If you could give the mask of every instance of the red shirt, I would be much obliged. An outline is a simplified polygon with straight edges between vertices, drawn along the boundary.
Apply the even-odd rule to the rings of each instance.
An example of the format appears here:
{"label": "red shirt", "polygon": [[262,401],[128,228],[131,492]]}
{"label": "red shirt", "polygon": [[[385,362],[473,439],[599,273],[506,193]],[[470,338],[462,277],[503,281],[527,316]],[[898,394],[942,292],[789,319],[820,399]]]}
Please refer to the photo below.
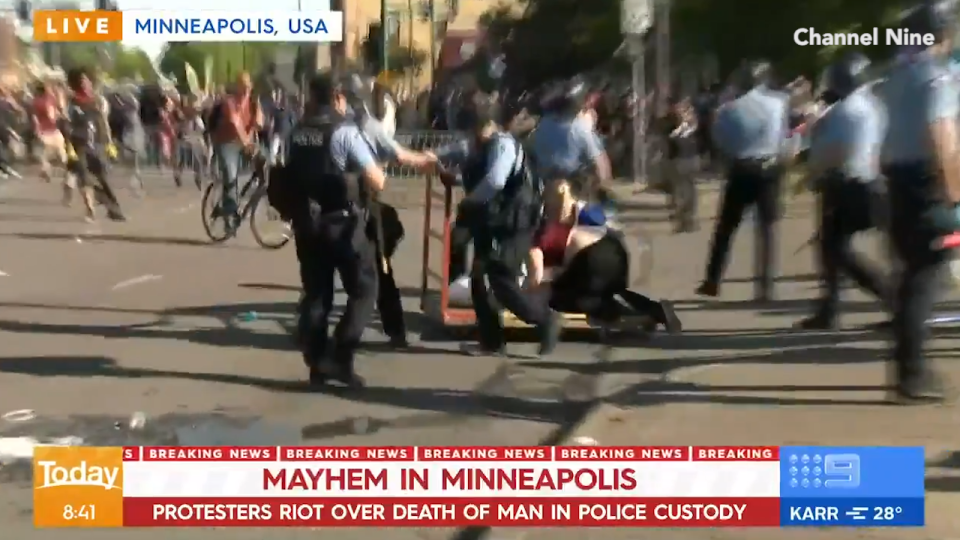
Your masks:
{"label": "red shirt", "polygon": [[539,237],[537,245],[543,253],[544,263],[545,268],[557,267],[563,265],[567,244],[574,226],[557,223],[548,223],[544,228]]}
{"label": "red shirt", "polygon": [[33,102],[33,108],[40,134],[46,134],[58,130],[56,114],[56,103],[53,97],[45,95],[40,95],[35,98]]}

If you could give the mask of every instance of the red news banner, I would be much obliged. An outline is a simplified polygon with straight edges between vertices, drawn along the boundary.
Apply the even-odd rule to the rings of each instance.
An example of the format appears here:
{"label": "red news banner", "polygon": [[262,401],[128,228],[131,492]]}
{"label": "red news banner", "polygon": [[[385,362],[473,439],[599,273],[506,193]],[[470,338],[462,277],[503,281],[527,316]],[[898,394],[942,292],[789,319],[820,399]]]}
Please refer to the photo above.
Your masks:
{"label": "red news banner", "polygon": [[34,514],[37,527],[436,527],[469,526],[527,527],[561,526],[588,527],[773,527],[779,525],[779,450],[775,447],[127,447],[123,448],[45,447],[36,449],[34,460]]}

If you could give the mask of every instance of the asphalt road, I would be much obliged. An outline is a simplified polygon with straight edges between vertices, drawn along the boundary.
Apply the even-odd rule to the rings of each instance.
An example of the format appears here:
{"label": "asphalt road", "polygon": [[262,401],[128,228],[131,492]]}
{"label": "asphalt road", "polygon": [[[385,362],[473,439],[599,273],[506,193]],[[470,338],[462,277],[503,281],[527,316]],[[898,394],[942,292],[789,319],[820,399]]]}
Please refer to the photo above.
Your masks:
{"label": "asphalt road", "polygon": [[[702,302],[691,295],[701,275],[716,194],[705,193],[703,232],[680,236],[668,234],[658,196],[637,196],[621,217],[628,229],[641,227],[654,237],[656,261],[650,293],[677,300],[687,333],[626,342],[611,352],[589,343],[566,342],[551,359],[533,360],[534,343],[513,344],[509,361],[461,357],[454,341],[418,341],[419,333],[430,326],[418,313],[423,207],[418,179],[395,183],[387,197],[399,205],[408,235],[395,264],[406,298],[408,328],[416,348],[400,354],[377,349],[384,339],[375,324],[366,334],[372,343],[358,364],[370,387],[356,394],[306,392],[303,366],[288,334],[298,293],[294,252],[258,249],[248,232],[222,246],[208,245],[202,230],[196,189],[176,189],[169,177],[151,174],[142,201],[122,193],[130,222],[84,224],[80,207],[63,208],[57,187],[29,178],[1,185],[0,199],[0,413],[28,409],[34,417],[19,421],[0,420],[0,522],[13,539],[59,537],[63,532],[32,529],[28,458],[32,444],[64,440],[85,445],[158,444],[397,444],[564,444],[573,433],[613,444],[752,444],[823,443],[928,444],[937,456],[959,449],[954,406],[898,410],[878,405],[887,337],[865,331],[860,325],[883,318],[875,303],[852,291],[847,297],[844,333],[805,333],[788,330],[815,294],[809,253],[792,254],[810,234],[809,203],[793,203],[784,225],[778,302],[760,307],[749,302],[752,234],[739,235],[722,301]],[[625,537],[624,533],[442,530],[232,531],[210,530],[72,531],[71,538],[318,538],[454,538]],[[643,531],[644,538],[703,538],[703,532]],[[937,344],[939,357],[952,355],[953,340]],[[147,419],[141,429],[129,427],[133,417]],[[764,538],[790,535],[766,530]],[[951,538],[949,527],[933,538]]]}

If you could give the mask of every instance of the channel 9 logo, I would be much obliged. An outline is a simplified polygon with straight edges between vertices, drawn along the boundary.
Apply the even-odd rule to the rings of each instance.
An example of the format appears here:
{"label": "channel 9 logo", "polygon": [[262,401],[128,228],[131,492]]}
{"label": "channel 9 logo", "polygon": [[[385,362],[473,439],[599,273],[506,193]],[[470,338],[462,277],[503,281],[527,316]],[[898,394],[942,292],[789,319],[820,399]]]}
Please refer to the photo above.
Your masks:
{"label": "channel 9 logo", "polygon": [[801,488],[853,489],[859,487],[861,483],[859,454],[849,453],[829,454],[822,455],[816,454],[790,455],[789,460],[790,466],[789,470],[790,480],[789,485],[793,488]]}

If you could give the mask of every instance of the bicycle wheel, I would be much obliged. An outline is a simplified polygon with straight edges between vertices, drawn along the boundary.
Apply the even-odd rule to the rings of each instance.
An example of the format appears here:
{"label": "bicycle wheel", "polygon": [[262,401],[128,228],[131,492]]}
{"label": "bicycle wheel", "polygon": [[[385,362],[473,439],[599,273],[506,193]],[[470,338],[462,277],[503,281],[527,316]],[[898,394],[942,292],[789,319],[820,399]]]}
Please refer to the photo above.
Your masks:
{"label": "bicycle wheel", "polygon": [[221,243],[227,240],[231,236],[228,229],[226,221],[222,212],[222,185],[218,182],[211,182],[206,187],[203,194],[201,208],[201,216],[205,232],[210,240],[214,243]]}
{"label": "bicycle wheel", "polygon": [[282,219],[279,214],[265,199],[265,187],[261,187],[254,194],[250,204],[249,214],[251,231],[257,244],[266,249],[279,249],[285,246],[290,240],[293,234],[290,224]]}

